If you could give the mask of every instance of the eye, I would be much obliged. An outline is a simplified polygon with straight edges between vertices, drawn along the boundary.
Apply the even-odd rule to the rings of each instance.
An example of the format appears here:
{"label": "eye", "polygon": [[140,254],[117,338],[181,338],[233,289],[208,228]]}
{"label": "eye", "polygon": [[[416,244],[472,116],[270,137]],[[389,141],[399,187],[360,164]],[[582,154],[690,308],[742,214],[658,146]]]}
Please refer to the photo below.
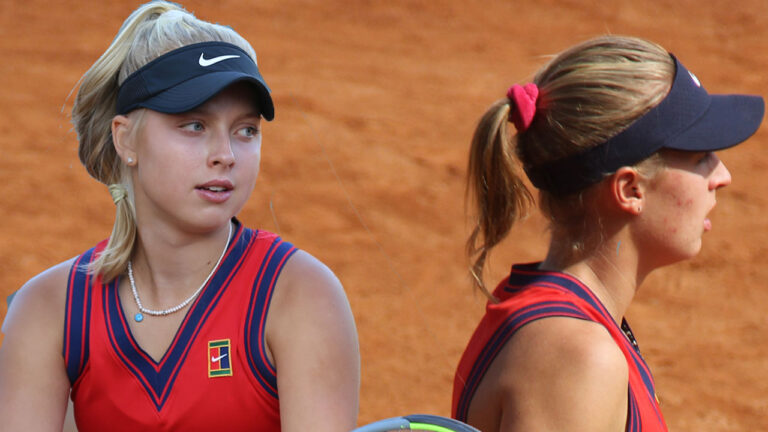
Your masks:
{"label": "eye", "polygon": [[249,138],[253,138],[257,136],[260,132],[260,129],[256,127],[252,126],[248,126],[241,128],[235,133],[241,136]]}
{"label": "eye", "polygon": [[200,132],[204,130],[204,127],[202,123],[198,121],[194,121],[192,122],[186,123],[181,126],[182,129],[191,132]]}

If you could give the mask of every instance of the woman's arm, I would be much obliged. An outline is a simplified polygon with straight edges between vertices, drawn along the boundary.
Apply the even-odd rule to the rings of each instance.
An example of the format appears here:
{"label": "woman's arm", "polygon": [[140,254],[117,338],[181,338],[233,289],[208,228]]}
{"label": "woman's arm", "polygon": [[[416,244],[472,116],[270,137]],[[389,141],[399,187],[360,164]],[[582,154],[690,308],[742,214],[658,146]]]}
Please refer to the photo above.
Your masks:
{"label": "woman's arm", "polygon": [[71,261],[52,268],[34,278],[24,285],[14,298],[2,327],[4,338],[0,351],[0,420],[2,430],[47,431],[61,431],[67,407],[67,400],[70,388],[62,355],[63,328],[66,292],[66,280]]}
{"label": "woman's arm", "polygon": [[305,252],[297,251],[286,264],[278,280],[267,321],[267,343],[276,367],[282,431],[287,432],[312,430],[334,432],[351,430],[356,426],[359,402],[360,372],[360,358],[356,329],[350,307],[340,282],[324,264]]}
{"label": "woman's arm", "polygon": [[531,323],[521,328],[502,350],[484,379],[493,379],[497,386],[497,400],[501,411],[494,430],[509,432],[544,430],[567,432],[620,432],[625,430],[628,404],[628,367],[624,355],[605,328],[596,323],[570,318],[546,318]]}

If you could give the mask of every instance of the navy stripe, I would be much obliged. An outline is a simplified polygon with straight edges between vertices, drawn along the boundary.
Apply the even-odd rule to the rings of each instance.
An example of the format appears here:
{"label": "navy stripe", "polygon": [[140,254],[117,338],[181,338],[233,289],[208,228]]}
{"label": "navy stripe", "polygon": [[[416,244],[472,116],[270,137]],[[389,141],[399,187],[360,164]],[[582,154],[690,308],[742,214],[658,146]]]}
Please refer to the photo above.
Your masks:
{"label": "navy stripe", "polygon": [[[616,331],[624,333],[604,306],[586,287],[572,279],[560,275],[556,273],[538,270],[538,263],[515,265],[508,280],[509,286],[505,287],[506,292],[515,292],[528,285],[537,285],[546,284],[547,287],[560,288],[570,292],[587,302],[609,322],[614,326]],[[637,350],[624,338],[622,341],[627,348],[646,388],[647,395],[653,402],[655,399],[655,388],[648,365]],[[655,407],[657,417],[661,420],[661,415],[655,403],[651,405]]]}
{"label": "navy stripe", "polygon": [[612,319],[603,305],[591,295],[591,292],[580,284],[569,278],[558,275],[554,273],[542,272],[536,269],[537,263],[532,265],[526,265],[514,266],[514,269],[534,273],[532,274],[517,273],[513,270],[508,281],[509,285],[505,290],[511,292],[518,291],[517,287],[523,287],[529,285],[539,284],[555,285],[554,288],[561,287],[577,296],[588,303],[596,310],[602,313],[607,317]]}
{"label": "navy stripe", "polygon": [[[609,322],[615,326],[617,331],[622,331],[602,303],[585,287],[572,279],[550,272],[545,272],[537,269],[538,263],[515,265],[508,281],[510,285],[504,289],[509,292],[515,292],[527,285],[538,285],[545,284],[549,287],[556,288],[560,287],[576,295],[583,300],[587,302]],[[648,366],[642,357],[628,341],[624,341],[627,345],[631,356],[649,394],[654,398],[655,388]]]}
{"label": "navy stripe", "polygon": [[[139,372],[133,364],[127,360],[124,353],[120,348],[120,340],[125,340],[125,335],[123,331],[119,336],[115,334],[116,325],[113,321],[119,312],[120,307],[118,298],[117,293],[118,282],[117,278],[114,282],[102,288],[104,292],[102,296],[103,302],[102,309],[109,339],[114,351],[122,362],[133,374],[137,376],[140,383],[144,386],[147,393],[151,395],[152,391],[145,380],[141,379]],[[157,408],[157,403],[154,397],[152,399]]]}
{"label": "navy stripe", "polygon": [[142,383],[155,404],[156,409],[161,410],[171,391],[176,378],[190,350],[192,344],[234,277],[244,262],[242,251],[250,240],[249,230],[243,230],[243,234],[231,245],[226,257],[198,298],[192,305],[180,327],[169,351],[165,353],[160,363],[157,362],[141,348],[130,333],[124,311],[119,301],[116,284],[107,291],[110,300],[105,313],[109,312],[110,338],[114,333],[113,347],[123,362]]}
{"label": "navy stripe", "polygon": [[73,385],[82,372],[89,358],[89,341],[88,337],[90,328],[91,293],[90,279],[85,266],[81,263],[89,263],[93,257],[94,247],[77,258],[70,269],[67,281],[67,301],[65,313],[64,332],[64,340],[62,351],[66,364],[66,370],[71,385]]}
{"label": "navy stripe", "polygon": [[248,362],[252,372],[264,389],[273,397],[278,398],[277,391],[277,377],[272,371],[273,369],[266,358],[262,359],[260,352],[266,350],[266,345],[264,332],[260,330],[260,323],[267,316],[275,284],[286,261],[297,250],[291,243],[281,241],[280,237],[276,237],[266,253],[254,282],[249,308],[248,317],[246,323],[250,326],[246,330],[246,342]]}
{"label": "navy stripe", "polygon": [[492,336],[479,355],[468,377],[457,406],[457,420],[466,421],[470,402],[480,382],[495,358],[509,339],[524,325],[539,319],[553,317],[567,317],[592,321],[584,312],[571,303],[558,301],[549,301],[529,305],[517,311],[505,319]]}
{"label": "navy stripe", "polygon": [[642,432],[642,421],[638,406],[637,401],[634,394],[630,389],[628,392],[629,410],[626,430],[629,432]]}

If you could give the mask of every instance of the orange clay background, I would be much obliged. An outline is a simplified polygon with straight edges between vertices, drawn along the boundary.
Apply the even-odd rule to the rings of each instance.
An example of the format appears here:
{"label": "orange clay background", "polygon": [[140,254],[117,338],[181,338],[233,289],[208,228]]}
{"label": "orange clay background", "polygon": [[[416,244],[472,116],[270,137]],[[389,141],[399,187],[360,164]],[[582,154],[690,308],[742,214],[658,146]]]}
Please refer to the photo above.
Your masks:
{"label": "orange clay background", "polygon": [[[476,120],[491,102],[503,96],[509,84],[527,82],[548,56],[586,38],[607,33],[635,35],[652,39],[678,55],[710,91],[768,94],[768,4],[763,0],[521,0],[515,1],[219,0],[186,2],[185,6],[203,19],[230,25],[252,42],[276,103],[276,120],[264,126],[263,164],[256,190],[239,217],[248,225],[274,231],[328,263],[344,284],[357,321],[362,359],[360,423],[416,412],[449,415],[453,372],[462,350],[484,308],[484,298],[470,289],[462,247],[469,228],[464,209],[464,177],[468,143]],[[733,184],[718,194],[718,206],[711,216],[715,228],[705,236],[703,251],[696,259],[654,272],[641,288],[627,315],[654,372],[663,410],[672,431],[768,431],[768,195],[768,131],[764,126],[750,142],[721,154],[733,176]],[[85,250],[110,233],[114,210],[106,187],[89,178],[76,157],[77,143],[68,118],[75,82],[108,45],[124,18],[138,5],[139,1],[1,1],[0,8],[0,294],[4,298],[36,273]],[[507,271],[510,263],[542,258],[548,237],[538,213],[516,228],[494,254],[487,280],[493,286]],[[6,315],[6,303],[1,301],[0,318]]]}

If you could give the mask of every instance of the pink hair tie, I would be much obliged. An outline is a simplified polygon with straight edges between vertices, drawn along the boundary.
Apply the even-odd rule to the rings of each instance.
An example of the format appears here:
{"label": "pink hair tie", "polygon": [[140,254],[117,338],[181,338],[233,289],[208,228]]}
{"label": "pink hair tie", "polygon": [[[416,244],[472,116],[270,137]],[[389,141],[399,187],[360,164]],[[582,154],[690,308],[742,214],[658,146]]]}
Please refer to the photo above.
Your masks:
{"label": "pink hair tie", "polygon": [[507,96],[514,106],[510,110],[509,120],[514,124],[518,132],[524,132],[528,129],[532,122],[536,112],[536,104],[539,92],[538,87],[533,83],[528,83],[524,87],[516,84],[508,89]]}

